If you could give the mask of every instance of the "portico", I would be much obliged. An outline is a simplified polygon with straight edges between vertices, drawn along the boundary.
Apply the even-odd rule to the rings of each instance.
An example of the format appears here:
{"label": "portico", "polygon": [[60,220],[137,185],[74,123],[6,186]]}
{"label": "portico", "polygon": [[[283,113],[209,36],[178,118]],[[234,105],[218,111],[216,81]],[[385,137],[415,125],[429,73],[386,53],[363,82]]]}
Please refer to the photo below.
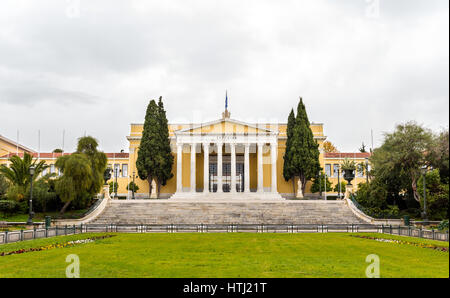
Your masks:
{"label": "portico", "polygon": [[[174,131],[174,136],[178,161],[176,171],[177,182],[176,193],[171,197],[177,199],[181,198],[222,197],[244,197],[248,195],[253,197],[282,199],[277,190],[277,156],[278,132],[227,118],[184,129]],[[183,169],[183,153],[189,153],[189,177],[190,181],[188,189],[183,188],[183,173],[188,172]],[[203,158],[203,180],[201,184],[196,181],[197,162],[199,158]],[[250,154],[256,155],[256,169],[250,168]],[[264,188],[264,175],[270,175],[270,188]],[[256,179],[256,189],[251,189],[250,184],[251,177]],[[264,165],[270,164],[270,173],[264,172]],[[264,158],[263,153],[270,156],[269,158]]]}

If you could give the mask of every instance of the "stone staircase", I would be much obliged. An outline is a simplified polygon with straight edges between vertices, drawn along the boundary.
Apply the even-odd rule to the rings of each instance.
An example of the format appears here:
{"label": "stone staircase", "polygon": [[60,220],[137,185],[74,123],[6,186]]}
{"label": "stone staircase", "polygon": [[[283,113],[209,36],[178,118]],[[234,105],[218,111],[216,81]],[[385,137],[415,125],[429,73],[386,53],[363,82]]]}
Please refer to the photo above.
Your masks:
{"label": "stone staircase", "polygon": [[174,201],[168,200],[137,200],[133,201],[115,200],[110,200],[104,211],[91,222],[95,224],[198,224],[226,224],[230,223],[243,224],[349,224],[367,223],[354,214],[344,201],[295,200],[265,201],[199,201]]}

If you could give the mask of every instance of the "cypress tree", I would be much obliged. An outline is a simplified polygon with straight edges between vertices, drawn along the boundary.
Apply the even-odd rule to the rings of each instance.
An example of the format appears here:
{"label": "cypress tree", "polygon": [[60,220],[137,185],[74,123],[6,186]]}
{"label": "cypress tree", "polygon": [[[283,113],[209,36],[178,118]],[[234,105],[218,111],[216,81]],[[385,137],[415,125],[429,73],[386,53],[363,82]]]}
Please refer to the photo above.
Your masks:
{"label": "cypress tree", "polygon": [[160,137],[158,113],[158,106],[154,100],[151,100],[147,108],[141,142],[139,146],[138,156],[136,161],[136,165],[140,179],[147,180],[149,187],[149,196],[151,196],[152,190],[152,180],[157,177],[160,157],[159,155],[160,147]]}
{"label": "cypress tree", "polygon": [[291,135],[292,142],[290,145],[291,165],[290,167],[293,175],[299,178],[302,184],[302,193],[304,193],[307,181],[316,176],[320,169],[319,157],[320,153],[318,148],[319,146],[314,139],[304,104],[301,97],[297,109],[297,114],[292,136]]}
{"label": "cypress tree", "polygon": [[284,161],[283,168],[283,176],[285,180],[286,181],[290,181],[288,180],[292,179],[293,187],[293,191],[295,194],[295,182],[294,175],[292,167],[292,153],[291,149],[292,145],[292,138],[293,132],[295,125],[295,116],[294,111],[292,108],[288,118],[288,120],[286,134],[287,134],[286,147],[285,152],[283,157]]}
{"label": "cypress tree", "polygon": [[160,96],[158,104],[158,111],[159,133],[159,141],[158,164],[156,175],[157,181],[158,193],[158,197],[159,197],[161,185],[165,186],[169,179],[173,177],[172,168],[174,160],[171,149],[170,145],[168,125],[168,121],[166,116],[166,112],[162,100]]}

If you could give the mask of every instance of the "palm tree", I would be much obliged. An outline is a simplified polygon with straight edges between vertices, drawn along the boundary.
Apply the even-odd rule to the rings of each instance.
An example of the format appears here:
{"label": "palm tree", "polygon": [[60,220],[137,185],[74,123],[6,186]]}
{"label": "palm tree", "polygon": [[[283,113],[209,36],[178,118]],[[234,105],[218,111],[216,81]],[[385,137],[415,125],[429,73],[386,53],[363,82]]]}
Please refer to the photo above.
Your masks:
{"label": "palm tree", "polygon": [[11,163],[9,167],[5,165],[0,165],[0,172],[11,184],[16,186],[22,189],[26,189],[30,182],[30,167],[35,167],[35,173],[33,176],[33,180],[34,182],[41,172],[48,168],[48,165],[45,164],[45,161],[39,161],[35,159],[28,153],[24,153],[23,159],[16,155],[9,158],[10,163]]}

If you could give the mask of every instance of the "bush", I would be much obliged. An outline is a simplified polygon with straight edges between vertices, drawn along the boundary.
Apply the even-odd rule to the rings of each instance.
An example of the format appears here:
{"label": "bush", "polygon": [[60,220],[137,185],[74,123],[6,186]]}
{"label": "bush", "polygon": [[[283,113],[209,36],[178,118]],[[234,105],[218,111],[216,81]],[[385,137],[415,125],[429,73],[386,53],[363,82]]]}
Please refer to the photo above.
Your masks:
{"label": "bush", "polygon": [[442,220],[438,226],[438,229],[442,231],[443,230],[448,230],[449,228],[449,220],[443,220],[443,222]]}
{"label": "bush", "polygon": [[8,217],[8,216],[13,214],[17,212],[19,208],[19,204],[16,202],[12,200],[0,200],[0,213],[1,211],[4,215],[4,217]]}
{"label": "bush", "polygon": [[126,189],[132,191],[137,192],[139,189],[138,185],[136,184],[132,181],[131,181],[127,187]]}
{"label": "bush", "polygon": [[0,200],[5,196],[7,192],[9,187],[9,183],[8,182],[1,173],[0,176]]}
{"label": "bush", "polygon": [[109,185],[109,190],[110,194],[115,193],[117,192],[118,186],[119,186],[117,182],[110,182]]}

